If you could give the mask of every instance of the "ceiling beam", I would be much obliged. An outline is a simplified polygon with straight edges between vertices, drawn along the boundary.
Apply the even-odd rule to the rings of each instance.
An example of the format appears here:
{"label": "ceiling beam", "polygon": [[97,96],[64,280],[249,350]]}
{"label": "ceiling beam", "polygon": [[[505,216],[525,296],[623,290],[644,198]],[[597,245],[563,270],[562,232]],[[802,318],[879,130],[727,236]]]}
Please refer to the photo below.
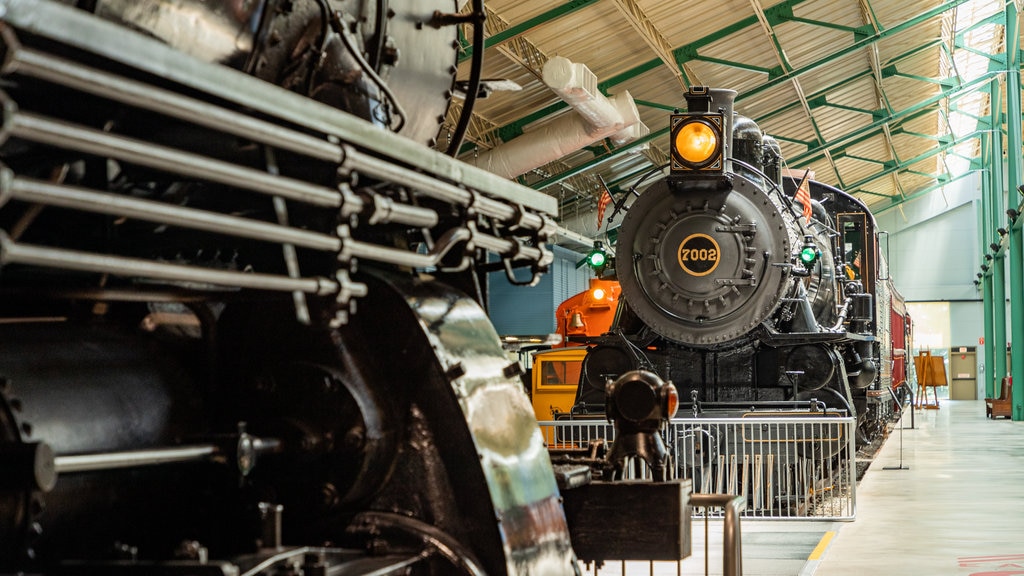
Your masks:
{"label": "ceiling beam", "polygon": [[872,34],[865,34],[861,39],[855,39],[854,43],[838,50],[816,61],[787,73],[777,78],[771,79],[763,84],[745,93],[745,97],[753,97],[760,93],[777,86],[793,77],[798,77],[883,40],[905,31],[956,8],[971,0],[948,0],[941,5],[926,11],[916,16],[887,29],[877,31]]}
{"label": "ceiling beam", "polygon": [[683,91],[687,91],[693,82],[700,84],[692,70],[688,70],[681,64],[677,64],[672,52],[672,46],[647,16],[643,10],[635,0],[613,0],[616,7],[657,56],[659,60],[670,72],[675,77]]}
{"label": "ceiling beam", "polygon": [[[958,6],[970,0],[950,0],[942,6],[930,10],[892,28],[865,35],[851,46],[837,51],[790,73],[770,79],[766,83],[738,96],[737,102],[753,97],[761,92],[790,79],[815,70],[855,51],[872,45],[897,33],[904,31]],[[680,57],[691,53],[695,54],[699,48],[710,44],[747,27],[758,24],[757,16],[753,15],[687,45],[674,49],[673,53],[680,64]],[[607,95],[610,89],[635,77],[655,69],[662,65],[661,59],[655,58],[609,78],[599,83],[599,89]],[[499,133],[514,137],[522,132],[523,126],[568,107],[564,102],[558,102],[542,110],[502,126],[498,129]],[[808,0],[786,0],[771,9],[790,9]],[[922,48],[917,48],[891,60],[894,62],[913,55]]]}
{"label": "ceiling beam", "polygon": [[[948,144],[940,145],[926,151],[913,158],[909,159],[904,162],[886,167],[872,175],[850,184],[850,189],[856,190],[871,182],[894,173],[905,172],[910,172],[909,167],[928,158],[932,158],[942,153],[947,151],[960,143],[960,141]],[[977,137],[979,133],[978,131],[966,136],[962,141]],[[937,175],[932,174],[928,177],[939,179]]]}
{"label": "ceiling beam", "polygon": [[900,206],[905,203],[920,197],[966,177],[975,171],[967,171],[962,174],[952,177],[949,181],[938,183],[905,195],[902,199],[894,196],[890,196],[890,204],[886,206],[872,209],[872,213],[877,215]]}
{"label": "ceiling beam", "polygon": [[849,133],[834,139],[826,145],[820,145],[788,160],[791,165],[796,166],[805,165],[820,159],[826,150],[849,145],[863,139],[866,133],[870,136],[876,135],[882,126],[895,120],[915,118],[923,112],[927,112],[929,107],[936,106],[944,100],[973,91],[990,81],[991,77],[998,73],[990,72],[960,86],[950,88],[904,109],[877,119],[868,125]]}
{"label": "ceiling beam", "polygon": [[[514,26],[507,25],[497,30],[485,39],[485,49],[495,46],[517,37],[531,29],[541,25],[546,24],[594,4],[601,0],[572,0],[540,14]],[[473,48],[469,43],[463,45],[463,52],[459,58],[459,62],[467,60],[472,56]],[[489,17],[494,13],[485,7]]]}
{"label": "ceiling beam", "polygon": [[[774,54],[779,64],[779,68],[785,76],[792,72],[793,68],[786,55],[776,34],[772,24],[759,0],[750,0],[750,4],[764,32],[773,48]],[[811,127],[818,142],[824,142],[824,136],[815,118],[799,80],[797,77],[792,77],[791,82],[794,91],[797,95],[797,99]],[[838,168],[830,155],[826,154],[826,158],[840,186],[844,185]]]}

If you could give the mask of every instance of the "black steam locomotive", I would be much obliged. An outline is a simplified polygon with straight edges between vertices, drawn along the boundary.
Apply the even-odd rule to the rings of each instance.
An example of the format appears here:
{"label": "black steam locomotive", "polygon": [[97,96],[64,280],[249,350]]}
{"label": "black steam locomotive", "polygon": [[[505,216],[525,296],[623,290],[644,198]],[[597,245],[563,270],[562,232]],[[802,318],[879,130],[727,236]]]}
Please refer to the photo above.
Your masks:
{"label": "black steam locomotive", "polygon": [[[607,334],[585,340],[592,345],[583,363],[575,411],[601,413],[605,383],[630,370],[647,369],[676,384],[684,413],[739,416],[762,409],[793,415],[826,412],[857,416],[859,441],[866,442],[880,429],[893,380],[894,345],[889,329],[893,309],[905,316],[900,296],[892,287],[879,246],[873,217],[863,203],[840,190],[809,179],[783,177],[779,146],[750,120],[733,112],[734,91],[696,88],[687,93],[688,111],[671,117],[671,160],[667,177],[640,193],[623,218],[615,250],[614,270],[622,290],[615,322]],[[895,354],[900,355],[905,341],[901,337]]]}
{"label": "black steam locomotive", "polygon": [[[543,242],[553,230],[554,199],[454,160],[430,148],[455,90],[457,24],[467,20],[453,1],[247,0],[1,0],[0,10],[2,128],[0,146],[0,572],[96,574],[579,574],[577,559],[602,558],[599,540],[589,558],[573,538],[548,454],[517,374],[481,307],[484,266],[539,275],[552,259]],[[678,524],[686,520],[685,483],[664,483],[681,500],[656,516]],[[571,470],[574,485],[587,484],[587,471]],[[615,535],[619,549],[634,551],[623,536]],[[675,558],[689,552],[678,537]],[[484,17],[476,3],[469,20]]]}

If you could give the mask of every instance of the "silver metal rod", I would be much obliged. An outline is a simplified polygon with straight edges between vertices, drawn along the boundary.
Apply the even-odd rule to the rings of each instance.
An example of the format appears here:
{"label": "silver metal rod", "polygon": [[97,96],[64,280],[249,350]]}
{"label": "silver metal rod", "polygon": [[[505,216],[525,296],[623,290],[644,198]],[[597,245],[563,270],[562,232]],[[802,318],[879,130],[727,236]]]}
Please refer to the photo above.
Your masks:
{"label": "silver metal rod", "polygon": [[8,51],[0,74],[18,73],[58,84],[225,132],[240,137],[334,163],[340,162],[341,152],[339,145],[214,105],[120,76],[71,62],[21,46],[14,37],[5,38]]}
{"label": "silver metal rod", "polygon": [[[463,206],[472,205],[475,210],[484,215],[496,218],[508,223],[518,214],[510,205],[479,195],[474,201],[474,195],[469,191],[418,172],[393,164],[383,162],[377,157],[358,151],[354,147],[345,145],[342,166],[372,175],[377,178],[401,183],[435,199]],[[527,229],[539,230],[545,226],[545,220],[537,214],[525,213],[520,224]]]}
{"label": "silver metal rod", "polygon": [[474,234],[474,242],[477,246],[498,254],[505,255],[515,253],[517,259],[538,261],[542,259],[543,255],[542,251],[538,248],[522,245],[513,240],[504,239],[491,235],[479,233]]}
{"label": "silver metal rod", "polygon": [[10,191],[11,197],[29,202],[137,219],[276,243],[285,243],[317,250],[335,252],[340,249],[341,241],[336,237],[275,224],[213,212],[75,187],[51,184],[44,181],[15,177],[11,180]]}
{"label": "silver metal rod", "polygon": [[[431,209],[401,203],[369,190],[370,200],[373,206],[373,214],[367,219],[368,224],[387,223],[399,223],[422,228],[432,228],[437,225],[439,218],[437,212]],[[346,204],[350,202],[350,198],[346,195],[345,200]]]}
{"label": "silver metal rod", "polygon": [[338,286],[336,282],[323,278],[302,278],[294,279],[283,276],[212,269],[156,262],[141,259],[103,255],[85,252],[39,246],[19,244],[11,241],[4,233],[0,232],[0,265],[13,263],[99,273],[105,273],[129,277],[139,277],[169,281],[186,282],[232,287],[291,292],[297,290],[313,294],[328,294],[337,292]]}
{"label": "silver metal rod", "polygon": [[471,239],[470,231],[461,227],[450,231],[438,242],[430,253],[424,254],[372,244],[356,240],[345,239],[342,254],[347,257],[360,258],[415,268],[423,268],[436,266],[451,249],[460,242]]}
{"label": "silver metal rod", "polygon": [[10,135],[45,144],[95,155],[106,156],[172,173],[200,178],[315,205],[333,208],[341,207],[342,197],[338,191],[285,177],[270,175],[264,172],[138,140],[94,130],[28,113],[7,111],[7,121]]}
{"label": "silver metal rod", "polygon": [[219,450],[215,445],[199,445],[170,448],[165,448],[114,452],[55,456],[55,468],[58,474],[93,471],[176,463],[199,461],[205,460],[217,454]]}

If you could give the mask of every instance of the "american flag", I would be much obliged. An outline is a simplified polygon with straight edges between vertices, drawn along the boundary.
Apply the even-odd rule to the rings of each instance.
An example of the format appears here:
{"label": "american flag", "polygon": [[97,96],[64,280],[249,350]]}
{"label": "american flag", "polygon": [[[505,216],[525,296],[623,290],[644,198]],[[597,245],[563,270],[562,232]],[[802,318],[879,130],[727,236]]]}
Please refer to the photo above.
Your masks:
{"label": "american flag", "polygon": [[809,190],[809,186],[807,181],[809,176],[809,171],[805,173],[794,196],[795,201],[800,202],[803,207],[803,216],[808,224],[810,223],[811,215],[811,206]]}
{"label": "american flag", "polygon": [[606,207],[612,202],[612,198],[608,189],[604,187],[604,190],[598,201],[597,208],[597,225],[599,229],[601,227],[604,214]]}

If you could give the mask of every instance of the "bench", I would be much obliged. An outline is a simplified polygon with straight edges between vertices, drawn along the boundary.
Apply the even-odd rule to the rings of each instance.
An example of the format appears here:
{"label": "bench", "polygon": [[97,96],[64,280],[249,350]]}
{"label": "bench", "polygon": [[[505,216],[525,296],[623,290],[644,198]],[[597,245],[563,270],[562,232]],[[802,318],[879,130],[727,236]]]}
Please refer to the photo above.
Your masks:
{"label": "bench", "polygon": [[1003,417],[1012,418],[1012,377],[1006,377],[1002,379],[1000,395],[998,398],[985,398],[986,408],[986,417],[991,418]]}

